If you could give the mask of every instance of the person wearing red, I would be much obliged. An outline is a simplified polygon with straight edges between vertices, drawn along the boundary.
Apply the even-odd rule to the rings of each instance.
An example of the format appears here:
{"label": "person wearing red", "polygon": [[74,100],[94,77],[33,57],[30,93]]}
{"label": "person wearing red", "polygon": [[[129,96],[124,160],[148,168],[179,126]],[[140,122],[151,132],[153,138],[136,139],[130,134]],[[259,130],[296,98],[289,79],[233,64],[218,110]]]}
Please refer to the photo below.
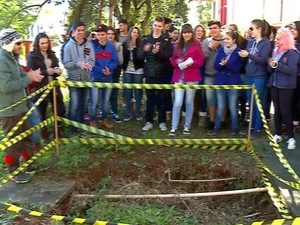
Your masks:
{"label": "person wearing red", "polygon": [[[194,85],[198,84],[201,79],[201,76],[199,68],[203,65],[204,61],[204,57],[201,45],[197,40],[195,40],[192,26],[189,24],[185,24],[182,26],[180,38],[177,44],[175,44],[171,61],[172,66],[174,67],[174,71],[172,81],[176,84],[183,84]],[[190,134],[190,130],[194,109],[194,98],[196,90],[194,89],[174,89],[174,101],[172,113],[172,127],[169,133],[170,135],[174,135],[178,127],[179,119],[183,101],[185,95],[185,101],[186,113],[183,134]]]}

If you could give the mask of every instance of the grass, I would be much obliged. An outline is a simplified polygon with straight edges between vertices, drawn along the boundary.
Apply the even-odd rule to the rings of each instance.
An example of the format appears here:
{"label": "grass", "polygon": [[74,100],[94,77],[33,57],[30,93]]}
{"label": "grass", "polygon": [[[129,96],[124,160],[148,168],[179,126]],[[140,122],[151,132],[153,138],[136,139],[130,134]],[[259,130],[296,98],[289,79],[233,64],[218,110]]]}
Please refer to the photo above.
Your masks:
{"label": "grass", "polygon": [[[68,209],[68,211],[58,211],[73,216],[101,220],[128,223],[136,223],[146,225],[158,224],[163,225],[196,225],[203,224],[222,225],[251,222],[258,220],[277,218],[274,208],[267,194],[256,194],[245,196],[199,199],[145,200],[120,200],[110,201],[100,197],[106,193],[138,193],[142,194],[149,193],[177,193],[194,192],[215,191],[221,188],[232,190],[262,186],[256,164],[247,152],[233,151],[203,151],[192,149],[150,145],[105,145],[97,143],[92,145],[72,144],[60,145],[60,155],[56,156],[54,151],[49,151],[42,156],[37,163],[54,165],[54,172],[80,182],[84,176],[89,185],[83,183],[78,186],[84,188],[76,190],[77,192],[90,191],[97,194],[98,198],[94,201],[88,200],[80,201],[72,200],[61,208]],[[155,129],[145,132],[141,131],[144,121],[133,120],[115,125],[111,132],[134,138],[154,139],[169,138],[168,133],[159,131],[157,127],[157,121],[155,121]],[[171,169],[173,179],[210,179],[231,176],[237,176],[238,180],[225,184],[213,184],[201,185],[181,184],[177,186],[165,180],[164,170]],[[197,127],[195,118],[191,135],[186,136],[179,133],[175,138],[209,138],[207,130]],[[15,221],[15,217],[3,212],[3,222]],[[218,138],[229,138],[229,131],[221,134]],[[6,172],[5,167],[1,165],[0,172],[3,176]],[[37,211],[46,210],[41,206],[35,206]],[[257,213],[259,215],[252,217],[245,217]],[[4,165],[2,156],[0,162]],[[97,175],[96,179],[90,174]],[[168,128],[171,122],[167,122]]]}

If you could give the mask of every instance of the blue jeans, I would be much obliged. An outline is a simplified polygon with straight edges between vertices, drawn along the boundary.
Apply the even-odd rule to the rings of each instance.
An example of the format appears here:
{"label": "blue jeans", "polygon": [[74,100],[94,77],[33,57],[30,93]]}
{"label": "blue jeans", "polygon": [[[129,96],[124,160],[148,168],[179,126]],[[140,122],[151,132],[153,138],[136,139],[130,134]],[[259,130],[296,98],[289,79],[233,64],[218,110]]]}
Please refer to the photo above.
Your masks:
{"label": "blue jeans", "polygon": [[[113,88],[111,94],[110,98],[111,110],[114,114],[118,114],[118,95],[119,89],[117,88]],[[120,79],[121,68],[123,67],[119,66],[113,71],[112,80],[112,82],[115,83],[119,83]]]}
{"label": "blue jeans", "polygon": [[[80,123],[83,123],[84,121],[85,107],[87,99],[89,88],[83,88],[73,87],[69,87],[70,97],[69,115],[69,119]],[[73,133],[75,131],[77,130],[74,128],[72,128]]]}
{"label": "blue jeans", "polygon": [[[214,105],[218,104],[217,103],[216,96],[216,90],[214,89],[206,89],[206,96],[207,102],[207,106]],[[213,77],[205,76],[204,80],[204,84],[207,85],[214,85],[215,83],[215,77]]]}
{"label": "blue jeans", "polygon": [[[185,116],[185,120],[184,129],[190,129],[194,110],[194,98],[196,91],[196,89],[174,89],[174,101],[172,113],[172,129],[178,130],[177,129],[178,125],[182,106],[184,97],[185,95],[185,112],[186,112]],[[185,82],[182,80],[178,81],[180,82],[174,84],[182,84],[195,85],[199,83],[197,82]]]}
{"label": "blue jeans", "polygon": [[[250,85],[254,84],[258,94],[258,96],[261,102],[262,106],[264,106],[264,94],[266,86],[267,80],[266,78],[258,78],[246,76],[245,79],[245,83],[246,85]],[[252,117],[252,121],[251,128],[257,130],[262,130],[263,126],[261,116],[256,103],[256,101],[254,98],[254,105]],[[252,89],[247,89],[247,99],[250,104],[251,101],[251,95]]]}
{"label": "blue jeans", "polygon": [[[31,127],[33,127],[41,122],[41,117],[39,112],[36,107],[36,109],[32,111],[33,112],[29,115],[28,119]],[[34,132],[33,132],[31,137],[33,145],[34,144],[40,143],[41,137],[41,132],[42,131],[38,130]],[[33,104],[33,101],[32,103],[30,99],[28,102],[28,107],[31,108],[32,108]]]}
{"label": "blue jeans", "polygon": [[[126,102],[126,109],[125,114],[131,114],[131,110],[130,108],[131,104],[131,99],[134,92],[134,97],[136,101],[135,112],[136,115],[140,115],[141,113],[141,109],[142,91],[144,90],[140,89],[124,89],[125,96]],[[124,75],[123,82],[125,83],[138,84],[142,84],[142,80],[143,76],[142,74],[138,74],[126,73]]]}
{"label": "blue jeans", "polygon": [[[95,121],[96,120],[97,108],[99,105],[101,108],[102,116],[101,114],[102,119],[108,118],[107,117],[108,111],[108,107],[111,94],[112,90],[111,88],[91,88],[90,91],[90,119],[91,121]],[[98,79],[94,79],[91,81],[96,82],[108,83],[111,81]]]}
{"label": "blue jeans", "polygon": [[230,111],[231,123],[231,127],[232,131],[237,131],[238,127],[238,107],[237,103],[239,94],[239,90],[229,89],[230,90],[221,89],[220,90],[216,90],[217,98],[217,108],[215,124],[215,129],[219,130],[221,127],[221,121],[225,107],[226,107],[228,100],[228,106]]}

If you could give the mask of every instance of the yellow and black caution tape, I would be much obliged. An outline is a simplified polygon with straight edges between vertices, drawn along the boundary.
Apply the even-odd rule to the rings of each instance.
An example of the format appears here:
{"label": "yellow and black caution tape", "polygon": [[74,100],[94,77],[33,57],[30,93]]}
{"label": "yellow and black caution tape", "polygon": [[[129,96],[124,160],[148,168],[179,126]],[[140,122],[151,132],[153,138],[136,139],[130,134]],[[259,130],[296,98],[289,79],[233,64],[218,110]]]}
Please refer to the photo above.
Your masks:
{"label": "yellow and black caution tape", "polygon": [[269,179],[265,173],[263,171],[262,173],[262,177],[268,192],[274,205],[283,218],[288,219],[292,219],[292,217],[289,212],[287,207],[280,197],[280,196],[276,191],[274,187],[272,185]]}
{"label": "yellow and black caution tape", "polygon": [[273,137],[268,126],[268,124],[265,118],[263,108],[261,103],[256,89],[253,89],[254,94],[257,106],[259,110],[262,120],[265,130],[271,143],[273,143],[273,145],[272,147],[275,152],[276,155],[283,166],[298,184],[299,182],[300,184],[300,180],[298,176],[292,168],[288,162],[288,161],[284,155],[283,154],[279,145],[274,142]]}
{"label": "yellow and black caution tape", "polygon": [[248,149],[250,154],[251,154],[253,158],[262,169],[262,172],[266,172],[276,179],[280,181],[288,186],[300,191],[300,184],[295,182],[287,181],[277,175],[270,169],[265,165],[262,162],[255,152],[253,146],[251,145],[249,149]]}
{"label": "yellow and black caution tape", "polygon": [[90,219],[76,218],[68,216],[54,215],[49,214],[22,208],[8,203],[1,203],[6,206],[7,206],[7,210],[10,211],[17,213],[20,213],[24,215],[40,217],[48,218],[53,220],[81,224],[101,225],[129,225],[131,224],[122,223],[118,223],[102,221],[94,220]]}
{"label": "yellow and black caution tape", "polygon": [[0,186],[1,186],[11,180],[14,176],[18,174],[26,168],[31,164],[43,154],[50,149],[55,145],[55,141],[54,140],[52,141],[46,145],[40,150],[35,154],[28,160],[25,162],[13,172],[0,179]]}
{"label": "yellow and black caution tape", "polygon": [[[299,225],[300,223],[300,217],[296,217],[298,218],[288,219],[277,219],[272,221],[268,221],[254,222],[248,225]],[[239,225],[241,225],[240,223]]]}
{"label": "yellow and black caution tape", "polygon": [[247,85],[197,85],[175,84],[141,84],[117,83],[113,83],[91,82],[87,82],[65,81],[54,81],[56,86],[57,85],[62,86],[77,87],[82,88],[86,87],[93,88],[108,88],[129,89],[251,89],[252,87],[253,86]]}
{"label": "yellow and black caution tape", "polygon": [[38,106],[44,99],[52,89],[47,89],[38,100],[34,105],[22,118],[6,135],[0,142],[0,145],[4,145],[2,144],[5,143],[9,141],[9,140],[13,135],[19,128],[33,111],[34,109],[35,111],[36,106]]}
{"label": "yellow and black caution tape", "polygon": [[175,147],[186,148],[188,148],[200,150],[227,150],[231,151],[236,150],[244,151],[248,149],[248,146],[246,145],[235,145],[229,144],[231,145],[175,145]]}
{"label": "yellow and black caution tape", "polygon": [[49,84],[41,88],[36,91],[25,97],[19,101],[7,107],[0,110],[0,112],[2,112],[12,108],[26,101],[27,101],[37,95],[41,93],[47,89],[51,89],[53,88],[53,84],[51,85]]}
{"label": "yellow and black caution tape", "polygon": [[225,150],[230,150],[232,145],[233,151],[238,149],[242,150],[246,150],[247,146],[245,145],[235,144],[240,140],[238,139],[232,140],[231,144],[228,139],[214,139],[216,140],[208,139],[115,139],[93,138],[60,138],[60,143],[64,143],[67,144],[71,143],[86,144],[112,144],[135,145],[156,145],[173,146],[171,145],[178,146],[192,146],[196,145],[203,149],[208,149],[204,143],[209,143],[212,150],[216,149]]}
{"label": "yellow and black caution tape", "polygon": [[10,139],[5,142],[0,142],[0,150],[4,151],[4,150],[18,142],[22,140],[33,133],[34,132],[41,129],[42,128],[54,122],[54,117],[51,117],[47,119],[31,128],[30,129],[23,132],[13,138]]}

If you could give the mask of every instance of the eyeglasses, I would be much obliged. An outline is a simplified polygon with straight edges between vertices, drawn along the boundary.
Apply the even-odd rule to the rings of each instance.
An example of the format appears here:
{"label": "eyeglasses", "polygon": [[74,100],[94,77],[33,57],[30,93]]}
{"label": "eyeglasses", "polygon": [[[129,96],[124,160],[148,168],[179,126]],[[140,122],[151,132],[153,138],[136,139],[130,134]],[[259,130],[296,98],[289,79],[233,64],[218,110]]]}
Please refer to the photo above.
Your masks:
{"label": "eyeglasses", "polygon": [[15,43],[15,44],[19,46],[23,44],[23,42],[19,42]]}

